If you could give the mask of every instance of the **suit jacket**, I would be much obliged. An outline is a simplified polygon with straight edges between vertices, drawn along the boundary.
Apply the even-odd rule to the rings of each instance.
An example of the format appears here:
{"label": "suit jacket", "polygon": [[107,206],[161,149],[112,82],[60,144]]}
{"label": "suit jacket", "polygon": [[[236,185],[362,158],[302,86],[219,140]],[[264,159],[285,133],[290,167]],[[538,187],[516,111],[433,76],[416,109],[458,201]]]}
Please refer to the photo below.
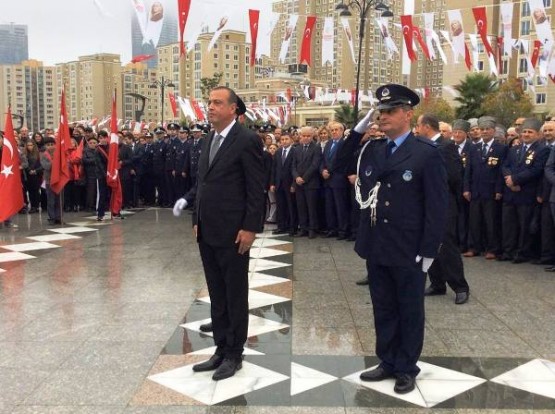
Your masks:
{"label": "suit jacket", "polygon": [[[413,266],[417,255],[432,258],[436,257],[444,235],[447,217],[448,199],[447,174],[437,146],[429,140],[416,137],[411,133],[400,147],[386,159],[386,139],[372,140],[362,153],[358,174],[361,182],[361,192],[363,199],[367,199],[370,191],[380,182],[376,212],[376,222],[372,225],[370,209],[362,210],[355,250],[362,257],[379,265],[408,267]],[[348,146],[355,152],[362,135],[353,130],[348,138],[352,141]]]}
{"label": "suit jacket", "polygon": [[239,230],[258,232],[262,230],[262,214],[265,201],[264,189],[265,181],[262,144],[256,133],[245,128],[237,122],[231,129],[227,136],[223,141],[211,165],[209,165],[209,156],[210,148],[215,132],[211,132],[204,141],[199,161],[198,177],[194,188],[186,195],[187,200],[195,200],[193,215],[193,225],[198,225],[198,240],[217,247],[230,247],[235,245],[235,241]]}
{"label": "suit jacket", "polygon": [[549,202],[555,203],[555,146],[550,151],[548,159],[545,168],[545,179],[551,186],[549,198]]}
{"label": "suit jacket", "polygon": [[508,154],[502,166],[503,176],[511,176],[514,184],[520,186],[521,190],[517,192],[513,192],[505,185],[504,192],[503,201],[507,203],[522,205],[534,205],[536,202],[536,197],[541,195],[541,181],[550,150],[543,144],[539,142],[534,142],[523,155],[524,144],[518,146],[514,146],[509,149]]}
{"label": "suit jacket", "polygon": [[507,147],[495,140],[491,145],[487,154],[484,156],[482,152],[482,144],[476,145],[471,145],[469,158],[465,174],[463,186],[463,191],[471,193],[472,200],[493,200],[496,193],[503,193],[504,183],[501,167],[507,155]]}
{"label": "suit jacket", "polygon": [[441,135],[435,142],[444,161],[447,174],[447,178],[449,191],[449,216],[458,215],[458,203],[459,199],[462,194],[463,184],[463,167],[461,158],[458,152],[458,147],[451,141],[446,139]]}
{"label": "suit jacket", "polygon": [[277,188],[285,188],[288,193],[290,188],[293,184],[292,167],[295,149],[291,146],[288,148],[287,156],[284,163],[283,161],[282,154],[283,149],[281,148],[276,152],[274,156],[272,168],[271,185],[273,185]]}
{"label": "suit jacket", "polygon": [[332,154],[331,151],[333,140],[329,139],[324,148],[319,170],[321,175],[323,170],[328,170],[330,176],[327,180],[323,180],[324,186],[331,188],[344,188],[348,187],[347,173],[348,165],[344,163],[339,162],[337,156],[344,140],[340,139],[337,143]]}
{"label": "suit jacket", "polygon": [[[294,180],[298,177],[302,177],[305,182],[302,188],[309,189],[318,189],[320,186],[320,182],[319,169],[322,153],[320,145],[312,141],[306,151],[304,151],[304,145],[299,145],[295,148],[292,166],[292,176]],[[299,187],[296,183],[295,186]]]}
{"label": "suit jacket", "polygon": [[[473,146],[471,140],[467,139],[464,144],[463,147],[462,151],[459,155],[460,158],[463,165],[464,170],[468,164],[471,147]],[[463,172],[463,176],[464,178],[464,174]],[[457,150],[458,152],[458,147]]]}

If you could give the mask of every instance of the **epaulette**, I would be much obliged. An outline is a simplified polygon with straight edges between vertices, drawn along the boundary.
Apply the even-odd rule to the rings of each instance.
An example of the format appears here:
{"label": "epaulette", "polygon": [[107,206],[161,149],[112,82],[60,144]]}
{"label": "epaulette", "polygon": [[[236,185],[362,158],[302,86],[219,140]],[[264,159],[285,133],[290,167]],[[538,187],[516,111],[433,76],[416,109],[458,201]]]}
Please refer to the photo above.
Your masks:
{"label": "epaulette", "polygon": [[438,145],[433,141],[429,139],[418,136],[415,136],[415,139],[420,142],[426,144],[430,146],[438,148],[437,147]]}

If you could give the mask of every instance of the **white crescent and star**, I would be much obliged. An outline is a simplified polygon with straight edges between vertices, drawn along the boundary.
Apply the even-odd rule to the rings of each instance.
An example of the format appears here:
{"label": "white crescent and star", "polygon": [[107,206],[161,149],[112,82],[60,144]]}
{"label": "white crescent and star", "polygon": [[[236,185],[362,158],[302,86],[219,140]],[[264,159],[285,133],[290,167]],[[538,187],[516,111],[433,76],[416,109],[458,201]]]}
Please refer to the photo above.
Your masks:
{"label": "white crescent and star", "polygon": [[4,175],[6,179],[10,176],[8,175],[12,175],[14,174],[12,170],[13,166],[14,165],[7,166],[9,165],[4,164],[4,166],[1,172],[0,173]]}
{"label": "white crescent and star", "polygon": [[403,29],[403,32],[404,34],[408,34],[409,30],[410,32],[410,27],[408,25],[404,25],[402,29]]}
{"label": "white crescent and star", "polygon": [[13,159],[13,155],[14,153],[13,148],[11,142],[7,139],[4,140],[4,144],[10,151],[10,159]]}

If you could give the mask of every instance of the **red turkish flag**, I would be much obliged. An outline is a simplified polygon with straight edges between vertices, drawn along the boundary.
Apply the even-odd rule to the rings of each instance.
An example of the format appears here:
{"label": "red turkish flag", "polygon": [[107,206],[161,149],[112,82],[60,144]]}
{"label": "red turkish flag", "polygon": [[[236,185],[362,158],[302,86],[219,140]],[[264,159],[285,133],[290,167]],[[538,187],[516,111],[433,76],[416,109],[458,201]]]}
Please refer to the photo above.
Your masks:
{"label": "red turkish flag", "polygon": [[54,193],[59,194],[70,179],[69,166],[67,159],[67,153],[71,146],[70,139],[69,125],[67,115],[65,99],[65,89],[62,89],[60,108],[60,121],[58,130],[55,138],[56,142],[54,156],[52,163],[50,186]]}
{"label": "red turkish flag", "polygon": [[497,53],[498,63],[499,72],[501,75],[502,71],[501,73],[503,66],[503,59],[504,39],[502,36],[498,36],[497,39],[497,49],[498,55]]}
{"label": "red turkish flag", "polygon": [[119,174],[119,144],[117,112],[115,91],[114,91],[112,103],[112,110],[110,126],[110,139],[107,166],[107,185],[112,188],[110,207],[112,214],[119,214],[122,203],[122,192]]}
{"label": "red turkish flag", "polygon": [[495,54],[494,53],[488,38],[487,33],[487,20],[486,7],[474,7],[472,9],[476,23],[477,29],[489,57]]}
{"label": "red turkish flag", "polygon": [[180,56],[185,56],[186,52],[183,39],[185,29],[188,18],[189,13],[191,4],[191,0],[178,0],[179,25],[179,36],[180,52]]}
{"label": "red turkish flag", "polygon": [[421,32],[419,28],[415,26],[413,26],[413,35],[416,39],[425,55],[428,60],[431,60],[431,58],[429,50],[426,43],[423,38]]}
{"label": "red turkish flag", "polygon": [[539,57],[541,46],[542,44],[540,40],[534,40],[534,45],[532,54],[531,59],[531,63],[533,68],[535,69],[537,65]]}
{"label": "red turkish flag", "polygon": [[249,9],[249,16],[250,30],[251,38],[250,61],[250,66],[255,66],[258,32],[258,27],[260,10]]}
{"label": "red turkish flag", "polygon": [[300,64],[305,63],[310,66],[311,64],[311,42],[313,29],[316,21],[316,16],[307,16],[302,43],[300,56],[299,61]]}
{"label": "red turkish flag", "polygon": [[190,101],[193,108],[198,121],[204,121],[205,119],[204,113],[202,111],[197,101],[191,98]]}
{"label": "red turkish flag", "polygon": [[172,111],[174,118],[177,117],[177,105],[174,93],[170,92],[168,92],[169,99]]}
{"label": "red turkish flag", "polygon": [[472,64],[470,52],[467,44],[465,44],[465,63],[466,65],[468,70],[470,71],[472,67]]}
{"label": "red turkish flag", "polygon": [[2,150],[0,168],[0,205],[0,222],[7,220],[23,208],[24,204],[20,168],[20,162],[18,149],[13,128],[11,108],[9,106],[5,124],[5,132]]}
{"label": "red turkish flag", "polygon": [[131,63],[137,63],[148,60],[155,56],[156,55],[148,54],[144,54],[135,56],[131,59]]}
{"label": "red turkish flag", "polygon": [[400,18],[402,27],[404,40],[408,55],[411,61],[417,61],[417,56],[413,48],[413,39],[414,27],[412,21],[412,15],[402,15]]}

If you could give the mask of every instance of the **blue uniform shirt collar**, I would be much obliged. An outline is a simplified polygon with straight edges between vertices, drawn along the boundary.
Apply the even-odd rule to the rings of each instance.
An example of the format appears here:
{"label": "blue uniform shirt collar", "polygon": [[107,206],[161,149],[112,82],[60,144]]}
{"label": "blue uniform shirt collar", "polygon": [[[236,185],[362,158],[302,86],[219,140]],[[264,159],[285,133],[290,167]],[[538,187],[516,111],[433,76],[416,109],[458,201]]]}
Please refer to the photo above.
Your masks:
{"label": "blue uniform shirt collar", "polygon": [[388,137],[387,140],[389,142],[393,141],[396,145],[396,148],[400,147],[406,139],[410,134],[410,131],[407,132],[397,137],[392,139]]}

